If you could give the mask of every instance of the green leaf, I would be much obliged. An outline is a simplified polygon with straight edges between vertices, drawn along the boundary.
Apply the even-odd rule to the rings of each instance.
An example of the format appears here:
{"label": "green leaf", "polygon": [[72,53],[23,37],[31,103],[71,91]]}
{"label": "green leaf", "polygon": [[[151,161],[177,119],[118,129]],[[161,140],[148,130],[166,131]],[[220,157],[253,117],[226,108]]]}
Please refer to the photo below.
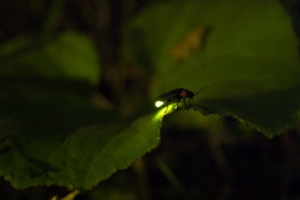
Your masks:
{"label": "green leaf", "polygon": [[26,38],[13,41],[0,48],[0,64],[4,67],[0,69],[1,78],[0,83],[0,174],[16,188],[25,188],[40,185],[59,185],[74,189],[88,190],[118,170],[126,168],[136,159],[157,146],[159,142],[159,132],[163,114],[152,114],[133,120],[125,120],[120,118],[115,110],[108,110],[96,107],[90,99],[95,90],[94,86],[99,80],[99,67],[96,61],[97,57],[89,39],[83,35],[68,32],[50,41],[33,41]]}
{"label": "green leaf", "polygon": [[[58,83],[53,82],[32,80],[31,82],[6,81],[1,83],[1,94],[0,103],[1,107],[0,122],[0,175],[5,177],[16,188],[23,188],[40,185],[57,185],[66,186],[70,189],[76,188],[84,190],[88,190],[118,170],[128,167],[133,161],[158,145],[160,137],[159,132],[162,114],[151,114],[132,121],[126,121],[119,119],[114,111],[107,111],[95,107],[81,91],[91,91],[90,86],[83,82],[70,82],[62,81]],[[83,90],[76,90],[72,88],[80,88]]]}
{"label": "green leaf", "polygon": [[99,81],[100,73],[99,61],[99,56],[98,56],[91,40],[85,35],[70,31],[63,33],[57,37],[51,39],[23,38],[17,38],[10,41],[0,47],[0,64],[1,62],[0,74],[3,75],[15,77],[25,77],[32,78],[30,77],[61,78],[66,78],[71,80],[78,79],[83,79],[88,81],[95,86]]}
{"label": "green leaf", "polygon": [[[271,137],[281,132],[288,127],[294,127],[297,119],[297,112],[300,105],[299,101],[300,71],[297,47],[297,39],[293,30],[289,16],[278,2],[270,0],[265,1],[253,0],[240,1],[236,0],[226,0],[204,1],[180,1],[157,4],[145,10],[130,24],[126,32],[124,46],[133,60],[142,66],[149,68],[149,62],[156,74],[152,93],[153,97],[175,88],[186,88],[194,92],[206,86],[211,86],[194,97],[193,106],[205,114],[215,113],[233,116],[263,132],[266,136]],[[208,32],[202,39],[202,43],[198,49],[194,49],[186,59],[179,61],[171,57],[171,52],[178,43],[183,41],[196,27],[207,27]],[[143,43],[134,41],[134,35],[140,35],[139,38],[143,38]]]}

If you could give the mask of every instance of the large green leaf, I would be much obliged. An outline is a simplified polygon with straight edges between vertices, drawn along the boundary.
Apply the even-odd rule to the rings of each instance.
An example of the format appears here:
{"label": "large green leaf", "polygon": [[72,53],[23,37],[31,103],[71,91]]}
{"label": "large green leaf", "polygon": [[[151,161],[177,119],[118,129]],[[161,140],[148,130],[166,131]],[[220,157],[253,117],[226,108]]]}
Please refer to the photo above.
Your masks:
{"label": "large green leaf", "polygon": [[107,178],[117,170],[128,167],[133,161],[158,145],[162,114],[150,114],[134,120],[125,120],[120,118],[118,113],[114,110],[101,109],[95,106],[90,99],[91,95],[95,92],[94,84],[99,81],[98,66],[95,52],[86,36],[76,33],[65,33],[50,41],[44,41],[16,40],[0,48],[0,65],[4,67],[0,69],[0,153],[0,174],[16,188],[23,188],[40,185],[53,185],[53,184],[86,190],[90,189],[101,181]]}
{"label": "large green leaf", "polygon": [[[297,48],[297,39],[294,33],[289,16],[277,1],[269,0],[265,1],[253,0],[242,1],[232,0],[223,1],[219,0],[209,1],[202,0],[200,1],[180,1],[157,4],[145,10],[129,25],[125,35],[125,48],[132,59],[143,67],[155,69],[156,74],[152,93],[153,98],[157,95],[172,89],[183,87],[195,92],[206,86],[211,86],[196,96],[193,102],[194,106],[205,114],[216,113],[233,116],[265,133],[269,137],[276,135],[286,128],[295,126],[297,112],[300,104],[298,100],[300,96],[300,82],[299,78],[300,73],[299,58]],[[178,61],[170,56],[174,46],[191,32],[196,27],[207,27],[209,31],[202,44],[203,48],[193,52],[186,59]]]}
{"label": "large green leaf", "polygon": [[62,81],[56,85],[50,82],[51,84],[32,81],[40,84],[29,84],[17,82],[10,84],[1,85],[1,91],[0,142],[0,174],[16,188],[22,188],[39,185],[53,185],[53,184],[86,190],[90,189],[100,181],[105,179],[117,170],[128,167],[134,160],[153,148],[159,143],[159,131],[162,115],[152,114],[140,118],[134,121],[122,121],[117,117],[115,112],[102,110],[92,105],[87,98],[78,92],[72,91],[72,87],[80,87],[85,90],[89,90],[89,86],[81,82],[75,83],[69,83]]}

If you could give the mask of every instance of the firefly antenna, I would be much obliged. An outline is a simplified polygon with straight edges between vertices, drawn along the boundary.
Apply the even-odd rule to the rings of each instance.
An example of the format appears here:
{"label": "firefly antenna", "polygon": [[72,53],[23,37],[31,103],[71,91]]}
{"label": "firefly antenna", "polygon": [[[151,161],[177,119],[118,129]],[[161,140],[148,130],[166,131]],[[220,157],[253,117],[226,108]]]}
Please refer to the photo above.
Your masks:
{"label": "firefly antenna", "polygon": [[201,89],[195,93],[194,92],[194,96],[200,92],[201,91],[210,87],[211,86],[206,86],[208,87],[205,87]]}

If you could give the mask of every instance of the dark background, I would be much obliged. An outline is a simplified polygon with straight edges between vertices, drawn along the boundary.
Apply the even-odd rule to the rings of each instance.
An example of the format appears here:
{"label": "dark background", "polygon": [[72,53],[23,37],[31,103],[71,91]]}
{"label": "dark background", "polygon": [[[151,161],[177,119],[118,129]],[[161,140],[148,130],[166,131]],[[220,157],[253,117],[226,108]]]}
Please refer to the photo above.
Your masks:
{"label": "dark background", "polygon": [[[300,143],[298,130],[290,130],[281,135],[270,140],[261,134],[252,130],[245,131],[245,127],[240,128],[240,123],[230,118],[223,117],[216,128],[218,135],[213,135],[205,130],[190,128],[179,129],[172,126],[172,122],[167,120],[161,134],[161,143],[159,147],[134,163],[132,167],[118,172],[106,181],[102,182],[91,191],[79,195],[74,199],[235,199],[300,199]],[[120,54],[121,34],[126,23],[143,9],[160,0],[68,0],[57,1],[27,0],[1,0],[0,5],[0,45],[18,36],[45,37],[51,38],[65,30],[74,30],[85,33],[92,37],[101,58],[102,69],[101,82],[98,87],[98,91],[105,95],[114,105],[121,106],[129,95],[133,95],[142,101],[147,99],[144,94],[145,88],[149,87],[151,80],[143,82],[144,78],[139,68],[127,68],[131,65]],[[56,195],[62,197],[70,193],[66,188],[53,186],[49,187],[43,187],[39,186],[21,190],[16,190],[6,181],[2,178],[0,182],[0,198],[22,200],[49,199]],[[292,16],[296,33],[300,36],[300,1],[289,0],[280,2]],[[111,81],[111,74],[120,74],[124,69],[131,70],[123,79],[115,79]]]}

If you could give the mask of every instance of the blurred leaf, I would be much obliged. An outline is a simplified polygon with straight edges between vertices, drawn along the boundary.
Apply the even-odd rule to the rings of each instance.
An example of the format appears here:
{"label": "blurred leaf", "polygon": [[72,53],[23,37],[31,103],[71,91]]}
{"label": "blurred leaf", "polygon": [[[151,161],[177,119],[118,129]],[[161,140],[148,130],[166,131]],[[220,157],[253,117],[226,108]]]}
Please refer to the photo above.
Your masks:
{"label": "blurred leaf", "polygon": [[193,51],[199,49],[203,46],[203,42],[204,36],[205,35],[207,31],[205,27],[197,27],[193,29],[187,34],[187,35],[175,44],[171,51],[171,57],[179,61],[184,60],[189,57],[189,56],[192,52]]}
{"label": "blurred leaf", "polygon": [[91,40],[85,35],[74,32],[66,32],[53,39],[47,40],[31,38],[17,38],[5,44],[0,47],[0,62],[1,66],[0,71],[0,76],[25,77],[38,77],[55,78],[82,79],[86,80],[95,85],[99,82],[100,72],[99,61],[98,63],[99,57],[96,52]]}
{"label": "blurred leaf", "polygon": [[[158,4],[148,8],[137,17],[128,27],[125,33],[124,47],[132,60],[145,67],[154,69],[156,74],[153,88],[152,97],[176,88],[186,88],[194,92],[206,86],[210,86],[210,88],[198,94],[193,101],[194,107],[200,110],[205,114],[215,113],[233,116],[263,132],[270,138],[289,127],[294,127],[297,119],[296,115],[300,105],[299,100],[300,82],[299,78],[300,73],[297,40],[288,15],[278,2],[270,0],[265,1],[253,0],[240,1],[236,0],[227,0],[203,1],[178,1]],[[193,52],[184,62],[178,62],[169,55],[172,49],[177,42],[195,28],[201,26],[208,27],[210,31],[206,37],[204,49]],[[144,38],[142,42],[133,38]]]}

